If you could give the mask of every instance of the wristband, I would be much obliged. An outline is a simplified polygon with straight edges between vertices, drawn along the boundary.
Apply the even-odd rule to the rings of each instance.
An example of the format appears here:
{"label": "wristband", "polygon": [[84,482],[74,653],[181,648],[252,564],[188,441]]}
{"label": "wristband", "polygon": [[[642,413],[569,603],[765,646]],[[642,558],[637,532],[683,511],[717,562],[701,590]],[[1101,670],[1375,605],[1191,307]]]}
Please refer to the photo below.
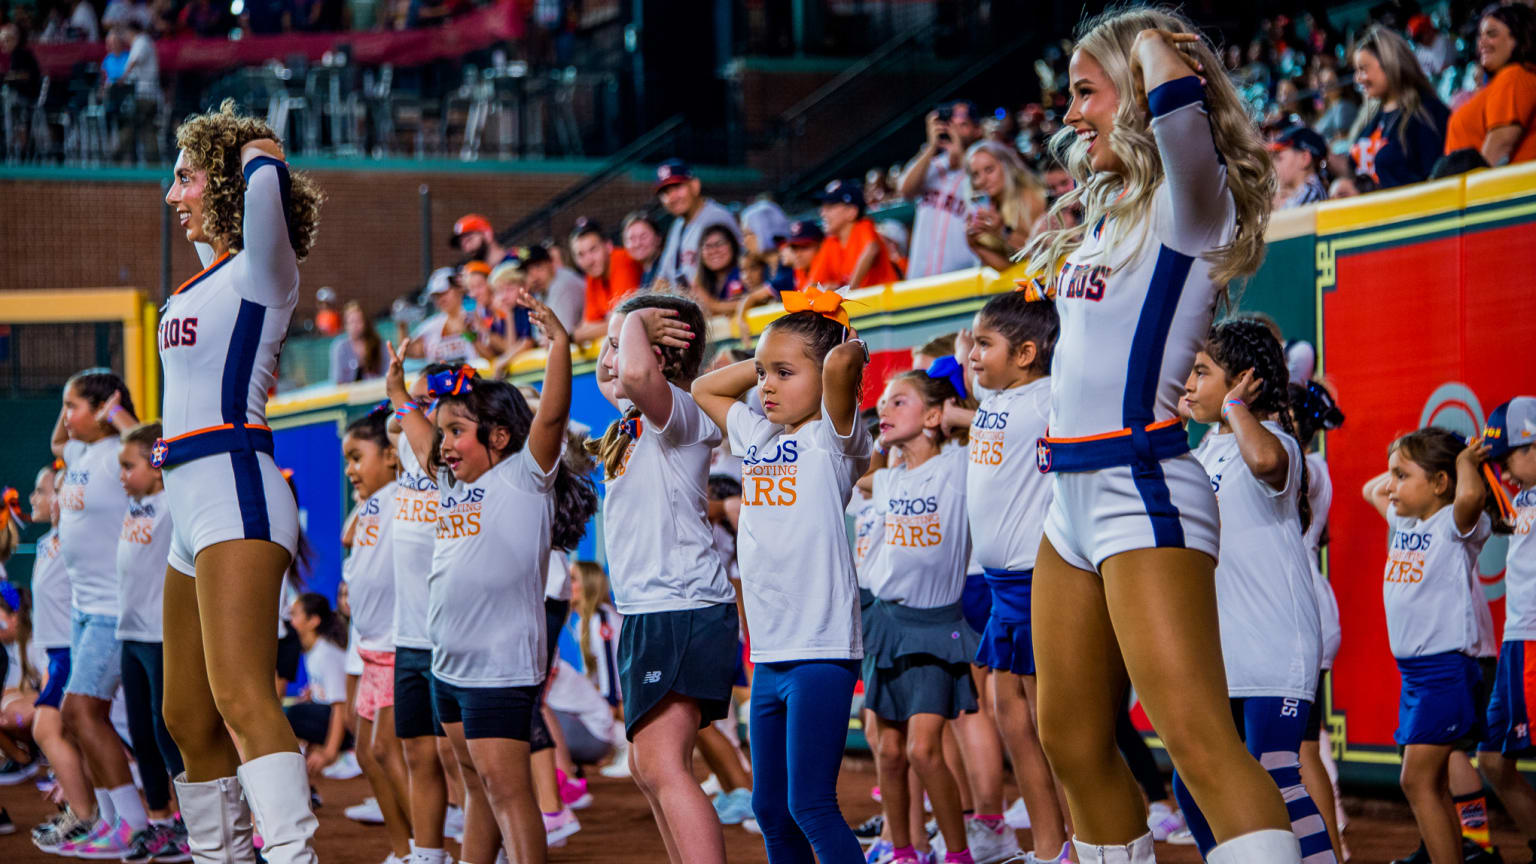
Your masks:
{"label": "wristband", "polygon": [[397,419],[402,419],[418,407],[413,401],[407,401],[399,408],[394,412]]}
{"label": "wristband", "polygon": [[106,412],[106,419],[109,423],[112,422],[116,415],[125,409],[120,405],[112,407],[109,411]]}
{"label": "wristband", "polygon": [[1220,413],[1220,415],[1223,420],[1227,419],[1230,410],[1235,406],[1241,406],[1246,407],[1246,403],[1243,400],[1235,398],[1229,398],[1223,404]]}

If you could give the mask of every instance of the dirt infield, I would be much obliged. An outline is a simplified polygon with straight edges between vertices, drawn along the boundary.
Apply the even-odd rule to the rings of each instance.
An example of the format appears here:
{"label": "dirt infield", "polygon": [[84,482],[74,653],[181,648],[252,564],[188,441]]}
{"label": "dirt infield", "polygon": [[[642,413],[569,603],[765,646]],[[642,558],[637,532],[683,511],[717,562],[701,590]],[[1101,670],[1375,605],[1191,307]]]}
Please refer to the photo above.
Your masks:
{"label": "dirt infield", "polygon": [[[563,847],[551,850],[549,859],[556,864],[621,860],[633,864],[661,864],[667,860],[646,803],[630,781],[605,779],[594,774],[590,787],[595,800],[591,808],[578,812],[584,828]],[[318,852],[323,864],[379,864],[389,851],[381,828],[360,825],[344,818],[343,809],[362,800],[369,792],[362,778],[348,781],[322,781],[318,789],[325,803],[319,812]],[[1406,806],[1399,801],[1345,797],[1351,820],[1346,838],[1356,864],[1383,864],[1409,851],[1417,844],[1417,834]],[[0,805],[8,809],[17,826],[16,834],[0,837],[0,863],[27,864],[59,860],[35,850],[28,836],[30,827],[49,815],[49,808],[30,783],[0,789]],[[870,761],[850,757],[845,763],[839,790],[845,813],[852,822],[862,821],[879,808],[867,795],[874,776]],[[761,839],[738,827],[726,828],[728,859],[733,862],[767,862]],[[1505,851],[1505,862],[1523,864],[1531,859],[1524,846],[1505,820],[1496,820],[1495,840]],[[1193,864],[1200,860],[1194,848],[1158,845],[1158,859],[1166,864]],[[1027,843],[1027,832],[1020,832],[1021,842]]]}

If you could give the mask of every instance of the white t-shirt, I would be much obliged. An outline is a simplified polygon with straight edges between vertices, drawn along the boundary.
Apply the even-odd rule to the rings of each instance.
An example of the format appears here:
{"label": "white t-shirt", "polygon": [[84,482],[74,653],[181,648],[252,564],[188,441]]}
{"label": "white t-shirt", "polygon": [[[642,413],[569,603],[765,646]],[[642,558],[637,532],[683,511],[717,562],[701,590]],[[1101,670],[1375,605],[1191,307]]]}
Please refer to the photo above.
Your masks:
{"label": "white t-shirt", "polygon": [[559,461],[545,472],[525,446],[495,465],[473,483],[459,483],[445,470],[437,480],[442,491],[429,587],[428,625],[433,647],[433,673],[445,682],[462,687],[510,687],[540,684],[546,674],[546,628],[543,602],[554,514],[553,488]]}
{"label": "white t-shirt", "polygon": [[396,577],[393,546],[394,504],[398,486],[392,481],[378,490],[359,506],[349,555],[344,563],[343,575],[348,585],[348,598],[352,613],[351,624],[356,629],[358,648],[371,651],[394,652],[394,632]]}
{"label": "white t-shirt", "polygon": [[396,482],[392,539],[395,586],[394,620],[395,646],[429,651],[432,645],[427,628],[428,600],[428,577],[431,572],[440,493],[436,483],[420,465],[413,449],[402,433],[397,451],[400,467]]}
{"label": "white t-shirt", "polygon": [[1298,507],[1303,459],[1298,443],[1276,423],[1266,421],[1263,426],[1278,438],[1289,459],[1285,486],[1278,490],[1254,475],[1241,455],[1236,434],[1209,434],[1194,453],[1208,474],[1219,504],[1222,551],[1215,576],[1222,649],[1229,694],[1232,698],[1283,697],[1312,701],[1321,662],[1322,637],[1312,572],[1302,534]]}
{"label": "white t-shirt", "polygon": [[599,604],[587,623],[589,631],[589,645],[595,661],[595,668],[585,669],[587,675],[605,699],[620,700],[622,695],[618,673],[618,663],[617,650],[624,617],[610,604],[604,602]]}
{"label": "white t-shirt", "polygon": [[721,432],[685,390],[668,383],[673,402],[665,426],[639,417],[640,436],[629,444],[615,477],[606,482],[605,511],[605,546],[617,609],[624,615],[693,609],[734,602],[735,598],[707,516],[707,472],[712,450],[720,442]]}
{"label": "white t-shirt", "polygon": [[874,472],[872,500],[884,519],[884,536],[869,588],[878,598],[914,608],[936,608],[956,603],[963,592],[970,545],[966,514],[966,466],[969,458],[967,448],[949,445],[916,469],[903,465]]}
{"label": "white t-shirt", "polygon": [[873,572],[879,559],[878,552],[883,542],[885,526],[884,514],[875,505],[872,495],[868,496],[856,488],[852,493],[846,511],[853,519],[854,531],[854,560],[859,588],[869,590]]}
{"label": "white t-shirt", "polygon": [[738,551],[746,613],[752,632],[751,659],[754,663],[812,659],[859,659],[863,656],[857,582],[843,516],[854,481],[867,470],[872,445],[866,428],[856,421],[847,437],[839,434],[824,413],[792,434],[740,402],[731,405],[726,422],[731,450],[743,456],[743,494],[738,529]]}
{"label": "white t-shirt", "polygon": [[1506,618],[1503,641],[1536,640],[1536,542],[1532,538],[1536,522],[1536,489],[1525,489],[1513,498],[1516,520],[1508,545],[1505,567],[1506,602]]}
{"label": "white t-shirt", "polygon": [[1320,561],[1321,539],[1326,528],[1332,497],[1331,476],[1325,459],[1318,453],[1310,453],[1305,456],[1308,472],[1307,498],[1311,507],[1311,522],[1304,536],[1313,575],[1314,592],[1316,596],[1323,637],[1322,670],[1331,669],[1341,643],[1340,615],[1336,598],[1329,582],[1321,572]]}
{"label": "white t-shirt", "polygon": [[345,654],[344,672],[348,676],[362,676],[365,666],[358,649],[358,639],[356,627],[349,623],[348,632],[348,641]]}
{"label": "white t-shirt", "polygon": [[1050,409],[1051,380],[1045,377],[1022,386],[986,394],[973,419],[969,434],[969,468],[966,482],[971,534],[979,566],[995,570],[1024,571],[1034,567],[1053,493],[1052,477],[1039,471],[1036,464],[1036,440],[1045,436]]}
{"label": "white t-shirt", "polygon": [[571,597],[571,576],[569,558],[563,550],[551,548],[549,555],[549,560],[545,584],[545,598],[551,600],[570,602]]}
{"label": "white t-shirt", "polygon": [[345,703],[347,695],[346,651],[325,638],[319,637],[311,648],[304,652],[305,671],[308,677],[308,692],[311,702],[321,704]]}
{"label": "white t-shirt", "polygon": [[419,341],[423,348],[426,361],[432,363],[461,364],[469,361],[476,356],[471,343],[465,339],[463,334],[444,335],[444,329],[448,319],[444,313],[438,313],[424,320],[412,334],[412,339]]}
{"label": "white t-shirt", "polygon": [[936,155],[930,162],[916,200],[907,271],[908,279],[940,274],[977,266],[978,260],[967,243],[966,222],[970,209],[971,189],[968,174],[964,167],[951,169],[947,152]]}
{"label": "white t-shirt", "polygon": [[60,517],[58,528],[63,556],[69,573],[73,608],[83,613],[116,617],[119,613],[116,563],[117,545],[114,539],[120,534],[128,497],[119,480],[118,454],[121,443],[117,436],[110,435],[90,444],[71,439],[64,447],[65,477],[58,494]]}
{"label": "white t-shirt", "polygon": [[144,642],[163,642],[163,595],[173,524],[168,498],[163,491],[140,499],[129,499],[116,549],[116,568],[119,580],[119,615],[116,633],[117,639]]}
{"label": "white t-shirt", "polygon": [[1389,506],[1387,517],[1391,530],[1389,553],[1384,572],[1383,595],[1391,651],[1395,657],[1408,658],[1455,651],[1474,655],[1479,643],[1478,604],[1474,604],[1473,588],[1477,588],[1476,559],[1491,533],[1491,522],[1484,513],[1472,529],[1464,534],[1457,530],[1452,506],[1446,505],[1426,519],[1401,517]]}
{"label": "white t-shirt", "polygon": [[71,646],[71,604],[69,575],[65,566],[57,530],[52,529],[38,540],[32,575],[32,609],[33,640],[45,649],[66,648]]}
{"label": "white t-shirt", "polygon": [[558,671],[546,694],[546,702],[551,709],[577,717],[588,732],[598,740],[613,743],[612,734],[615,727],[611,707],[591,681],[582,675],[565,660],[557,658],[556,663]]}

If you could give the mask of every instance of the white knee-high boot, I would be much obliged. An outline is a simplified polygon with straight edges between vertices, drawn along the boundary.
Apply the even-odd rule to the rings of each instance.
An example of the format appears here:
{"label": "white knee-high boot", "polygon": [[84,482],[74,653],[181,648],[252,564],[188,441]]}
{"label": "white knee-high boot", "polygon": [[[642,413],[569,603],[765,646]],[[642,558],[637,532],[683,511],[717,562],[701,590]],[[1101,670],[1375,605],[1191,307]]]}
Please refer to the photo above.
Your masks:
{"label": "white knee-high boot", "polygon": [[1267,829],[1244,834],[1212,848],[1207,860],[1208,864],[1299,864],[1301,857],[1299,841],[1291,830]]}
{"label": "white knee-high boot", "polygon": [[1073,842],[1080,864],[1155,864],[1154,843],[1151,833],[1147,833],[1125,845],[1113,846],[1099,846],[1083,842],[1074,838]]}
{"label": "white knee-high boot", "polygon": [[237,777],[229,777],[197,783],[188,782],[184,773],[174,779],[182,819],[187,829],[189,850],[195,864],[256,864],[257,858],[252,843],[251,817]]}
{"label": "white knee-high boot", "polygon": [[308,775],[304,757],[296,752],[280,752],[254,759],[240,766],[237,773],[254,817],[255,825],[263,840],[262,855],[269,864],[317,864],[318,859],[310,844],[318,823],[310,808]]}

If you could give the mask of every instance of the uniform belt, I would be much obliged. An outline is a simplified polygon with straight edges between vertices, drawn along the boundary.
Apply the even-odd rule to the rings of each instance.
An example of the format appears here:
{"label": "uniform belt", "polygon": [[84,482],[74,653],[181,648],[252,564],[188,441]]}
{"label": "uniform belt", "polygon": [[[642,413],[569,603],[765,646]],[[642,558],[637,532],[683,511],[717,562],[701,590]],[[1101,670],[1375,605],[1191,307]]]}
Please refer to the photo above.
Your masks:
{"label": "uniform belt", "polygon": [[274,451],[272,430],[267,426],[255,424],[224,424],[182,434],[169,439],[158,439],[151,451],[151,462],[154,467],[167,468],[207,456],[235,452],[257,452],[272,455]]}
{"label": "uniform belt", "polygon": [[1180,419],[1174,418],[1143,427],[1127,428],[1104,434],[1075,438],[1044,437],[1037,440],[1037,466],[1042,473],[1095,471],[1123,465],[1150,464],[1178,456],[1190,451],[1188,435]]}

